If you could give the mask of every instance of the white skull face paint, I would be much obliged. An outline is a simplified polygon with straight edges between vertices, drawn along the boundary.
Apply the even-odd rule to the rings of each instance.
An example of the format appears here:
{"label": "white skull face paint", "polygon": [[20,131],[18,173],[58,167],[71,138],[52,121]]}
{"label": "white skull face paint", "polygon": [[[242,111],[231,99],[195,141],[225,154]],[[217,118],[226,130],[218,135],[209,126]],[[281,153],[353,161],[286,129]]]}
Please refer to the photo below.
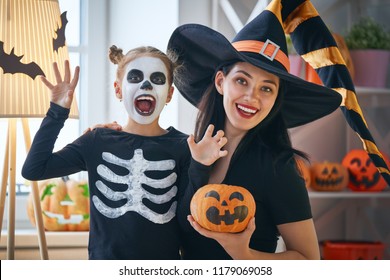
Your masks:
{"label": "white skull face paint", "polygon": [[125,75],[122,82],[122,90],[124,105],[130,118],[140,124],[149,124],[158,118],[166,102],[167,96],[168,96],[169,86],[167,82],[167,69],[164,63],[158,58],[145,56],[137,58],[127,65]]}

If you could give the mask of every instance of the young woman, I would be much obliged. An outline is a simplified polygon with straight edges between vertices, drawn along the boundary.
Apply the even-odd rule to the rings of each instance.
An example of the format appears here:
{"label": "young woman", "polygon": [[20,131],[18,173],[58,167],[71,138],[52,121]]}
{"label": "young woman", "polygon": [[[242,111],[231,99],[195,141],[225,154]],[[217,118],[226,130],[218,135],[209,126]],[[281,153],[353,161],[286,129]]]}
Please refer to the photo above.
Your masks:
{"label": "young woman", "polygon": [[[341,96],[331,89],[304,81],[288,73],[289,66],[284,32],[281,24],[280,1],[274,0],[260,15],[244,27],[230,43],[223,35],[204,26],[193,24],[178,27],[172,35],[168,44],[168,50],[177,52],[179,61],[184,67],[175,78],[175,84],[183,96],[199,109],[194,136],[190,136],[188,141],[193,159],[189,171],[190,183],[183,198],[179,201],[178,216],[183,233],[184,242],[182,250],[183,259],[320,259],[318,242],[313,222],[308,195],[304,182],[297,170],[294,157],[305,155],[292,148],[287,129],[310,122],[331,113],[340,106]],[[250,191],[255,198],[256,206],[255,218],[251,220],[246,230],[237,234],[211,232],[199,226],[190,215],[189,206],[192,197],[196,190],[208,183],[242,186]],[[275,253],[279,236],[283,238],[286,248],[283,252]]]}
{"label": "young woman", "polygon": [[84,170],[88,171],[90,191],[90,220],[89,259],[178,259],[180,242],[178,225],[176,217],[177,199],[181,187],[186,186],[188,181],[187,174],[190,156],[186,140],[188,136],[170,127],[164,130],[158,123],[160,114],[166,103],[170,102],[173,92],[172,88],[174,64],[166,55],[154,47],[141,47],[134,49],[123,55],[122,50],[112,45],[110,49],[110,60],[117,65],[117,77],[114,85],[116,97],[122,101],[128,114],[128,121],[121,131],[103,128],[98,128],[85,134],[58,152],[53,152],[55,141],[68,116],[74,90],[78,82],[79,68],[76,68],[73,79],[71,77],[69,62],[65,61],[65,74],[62,79],[57,64],[53,64],[57,84],[53,84],[44,77],[41,78],[51,92],[51,101],[50,108],[36,135],[23,167],[22,173],[25,178],[31,180],[39,180],[67,175]]}

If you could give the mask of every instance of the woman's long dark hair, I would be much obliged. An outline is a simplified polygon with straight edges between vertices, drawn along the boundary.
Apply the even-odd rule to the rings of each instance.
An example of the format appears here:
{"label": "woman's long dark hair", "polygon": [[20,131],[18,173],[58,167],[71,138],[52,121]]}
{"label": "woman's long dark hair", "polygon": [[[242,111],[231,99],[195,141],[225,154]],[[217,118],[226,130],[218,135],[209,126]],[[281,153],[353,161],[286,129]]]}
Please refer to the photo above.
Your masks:
{"label": "woman's long dark hair", "polygon": [[[252,141],[256,141],[270,149],[273,156],[273,162],[275,163],[282,157],[286,155],[291,155],[295,154],[308,160],[308,156],[303,152],[293,148],[291,142],[285,122],[281,111],[285,89],[284,81],[280,79],[279,92],[274,105],[267,117],[255,127],[249,130],[238,146],[233,156],[240,155],[249,145]],[[214,124],[215,128],[215,132],[219,130],[224,130],[226,114],[223,105],[223,96],[218,93],[213,82],[206,90],[198,106],[199,110],[195,126],[195,140],[200,142],[209,124]],[[225,76],[230,72],[234,65],[234,63],[221,68]]]}

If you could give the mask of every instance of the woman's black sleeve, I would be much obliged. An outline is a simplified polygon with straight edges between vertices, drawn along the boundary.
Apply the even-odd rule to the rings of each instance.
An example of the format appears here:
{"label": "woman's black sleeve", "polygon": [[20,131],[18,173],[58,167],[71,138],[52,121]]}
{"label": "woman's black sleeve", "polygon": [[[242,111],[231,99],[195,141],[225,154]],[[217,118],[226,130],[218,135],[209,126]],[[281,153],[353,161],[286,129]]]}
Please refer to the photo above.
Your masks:
{"label": "woman's black sleeve", "polygon": [[190,213],[190,203],[193,196],[196,191],[201,187],[207,184],[209,179],[209,174],[212,166],[206,166],[199,163],[192,159],[191,158],[190,165],[188,171],[188,184],[179,198],[177,214],[178,220],[180,225],[183,230],[188,231],[192,230],[192,228],[188,222],[187,217]]}

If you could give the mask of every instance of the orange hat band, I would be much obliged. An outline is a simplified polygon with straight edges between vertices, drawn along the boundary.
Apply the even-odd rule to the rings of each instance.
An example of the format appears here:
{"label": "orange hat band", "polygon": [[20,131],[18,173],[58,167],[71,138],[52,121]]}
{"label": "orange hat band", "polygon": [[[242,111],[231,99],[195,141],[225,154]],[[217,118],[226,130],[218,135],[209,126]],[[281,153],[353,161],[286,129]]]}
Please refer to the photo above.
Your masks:
{"label": "orange hat band", "polygon": [[261,54],[268,59],[272,61],[274,59],[282,64],[286,69],[289,73],[290,67],[290,63],[287,55],[283,53],[278,45],[269,40],[264,43],[264,42],[252,40],[242,40],[244,41],[239,41],[232,43],[233,47],[238,51],[252,52]]}

